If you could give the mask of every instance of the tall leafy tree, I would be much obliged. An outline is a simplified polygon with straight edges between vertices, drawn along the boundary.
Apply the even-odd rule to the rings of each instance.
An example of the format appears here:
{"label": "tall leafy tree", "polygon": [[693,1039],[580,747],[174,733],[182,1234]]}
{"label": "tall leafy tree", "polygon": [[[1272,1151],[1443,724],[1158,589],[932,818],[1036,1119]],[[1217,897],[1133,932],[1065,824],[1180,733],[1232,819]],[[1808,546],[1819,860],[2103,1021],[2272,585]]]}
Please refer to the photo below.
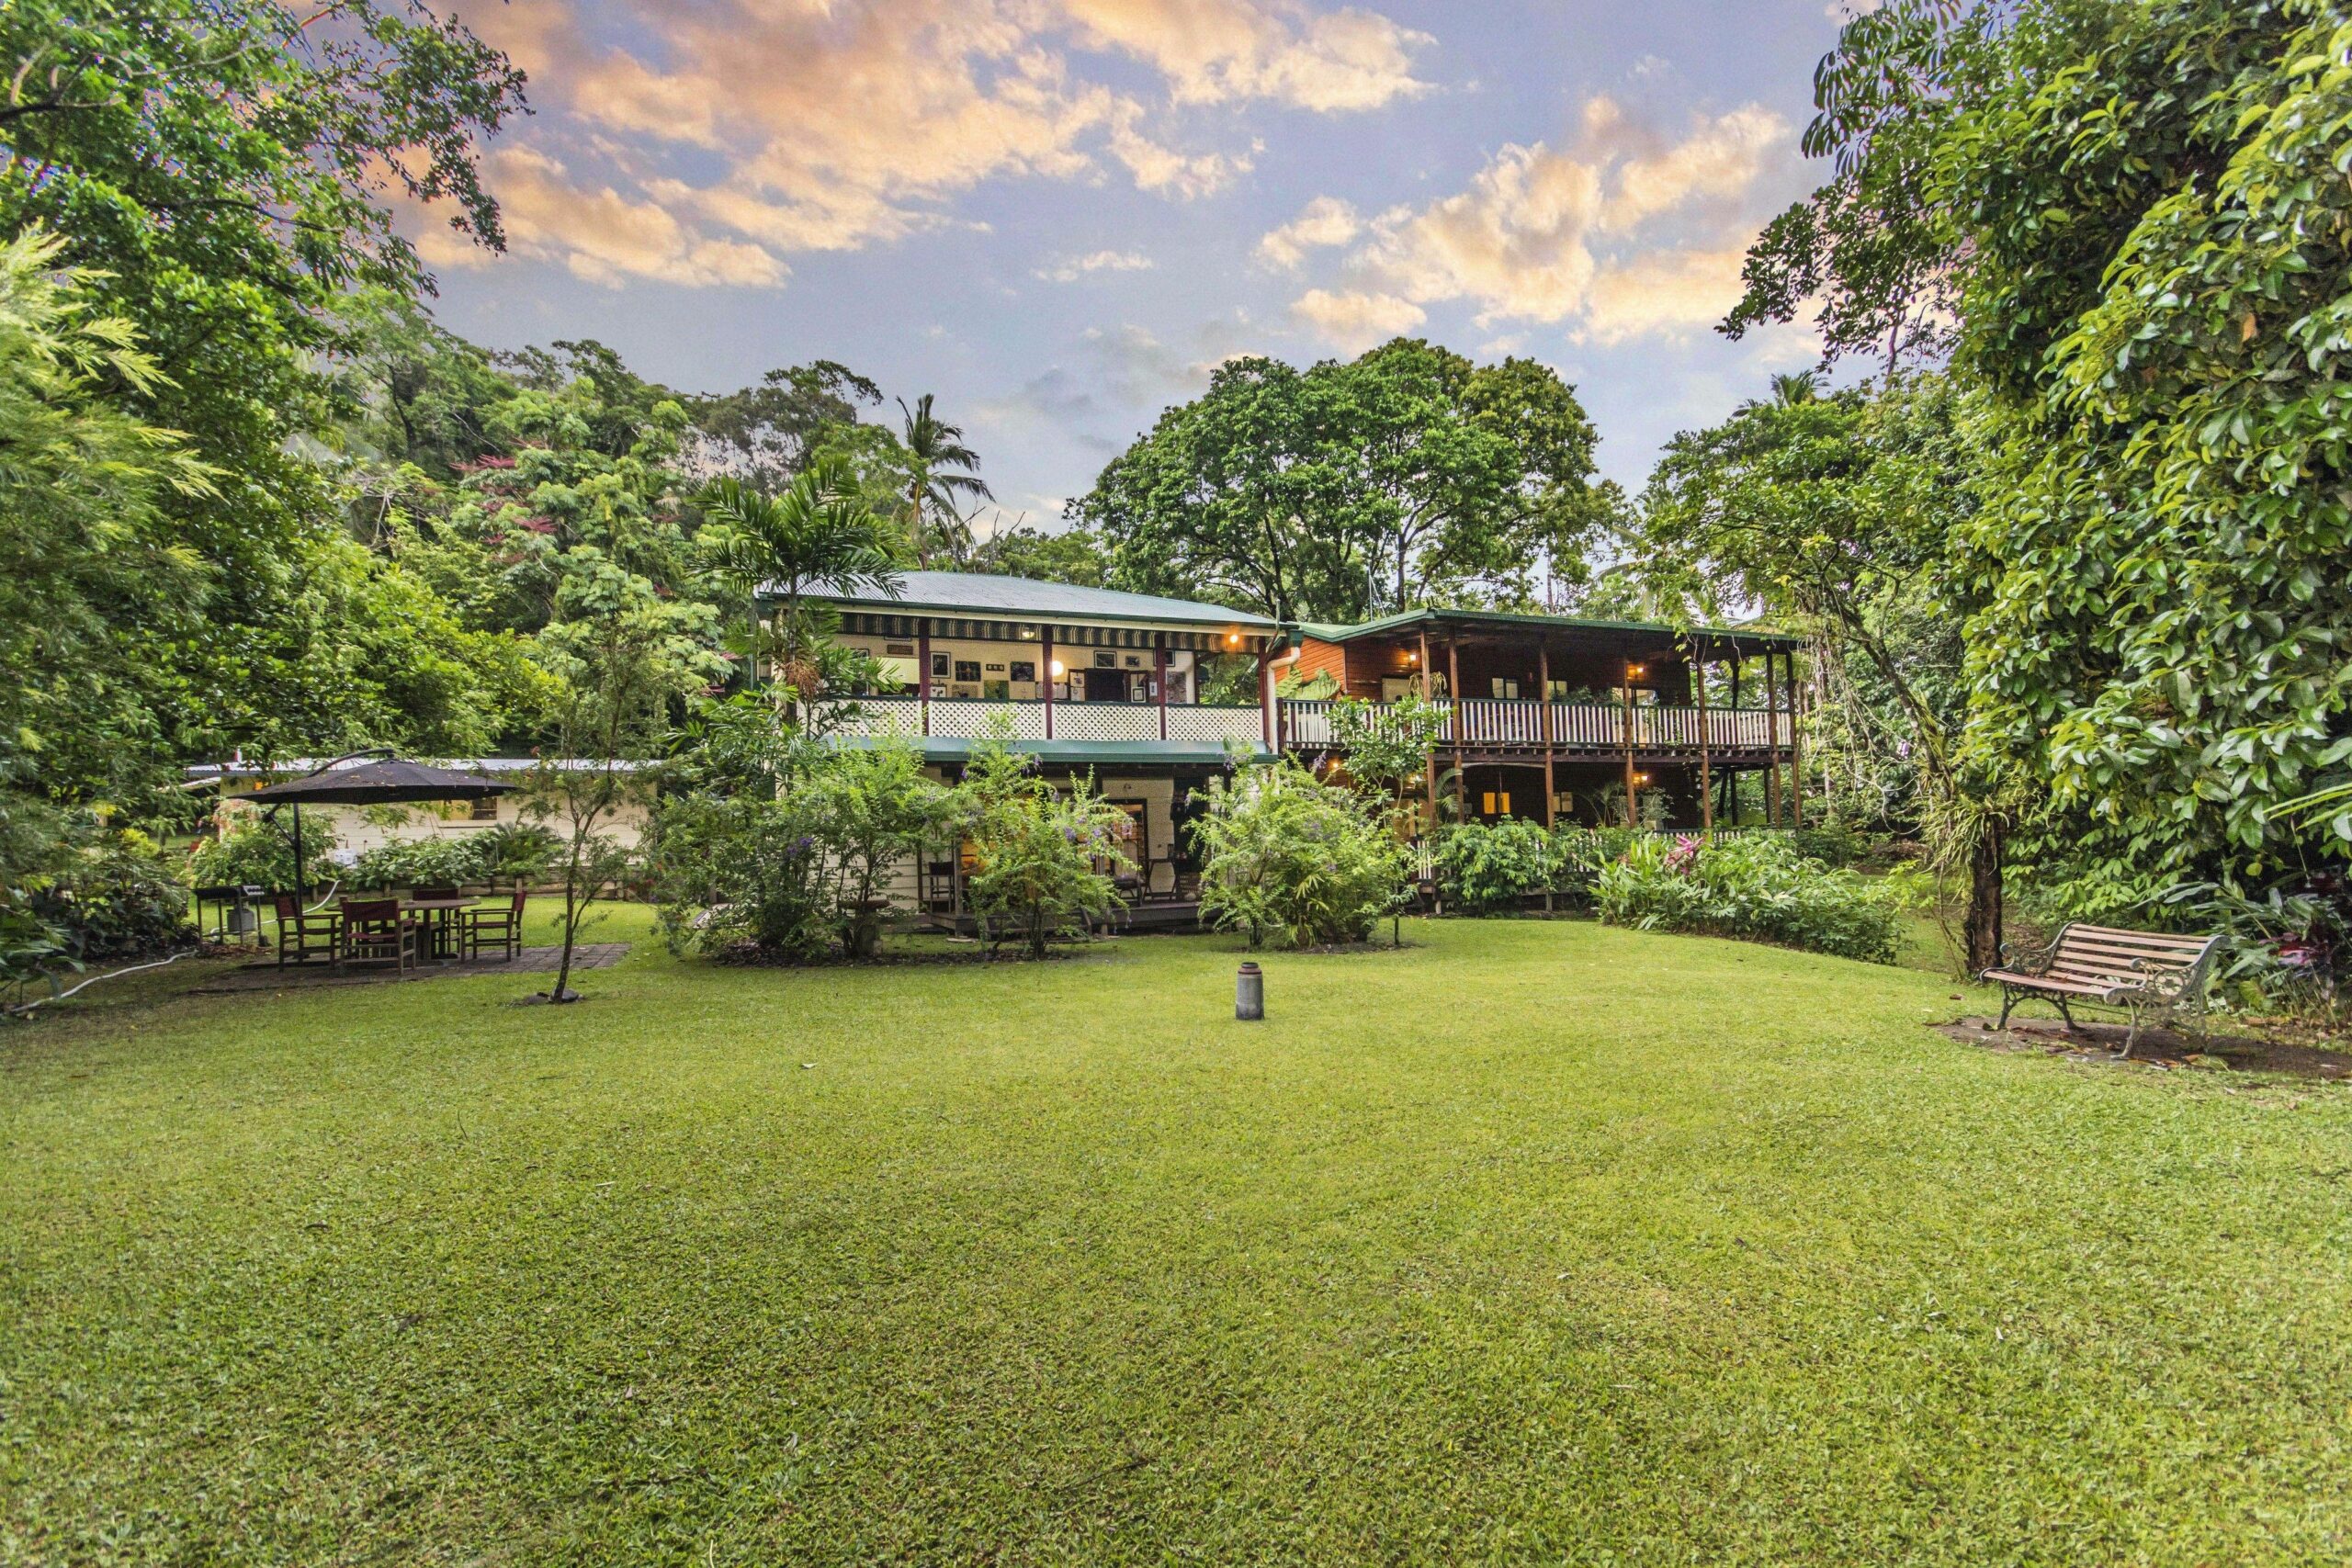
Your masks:
{"label": "tall leafy tree", "polygon": [[755,490],[770,493],[783,490],[820,451],[881,447],[881,427],[861,427],[861,409],[880,404],[883,393],[874,382],[835,361],[819,360],[807,365],[768,370],[758,384],[723,394],[688,400],[687,412],[705,446],[699,456],[706,464],[740,478]]}
{"label": "tall leafy tree", "polygon": [[[1897,5],[1849,25],[1823,67],[1811,146],[1837,161],[1838,175],[1750,255],[1750,292],[1730,324],[1789,315],[1814,291],[1830,302],[1833,349],[1891,327],[1905,279],[1931,279],[1950,308],[1954,373],[1985,393],[1999,457],[1983,511],[1964,528],[1958,612],[1968,615],[1969,742],[1990,767],[2016,769],[2050,808],[2026,846],[2066,865],[2077,908],[2140,908],[2186,878],[2244,885],[2347,846],[2337,818],[2274,814],[2352,755],[2352,464],[2343,390],[2352,340],[2352,188],[2343,177],[2343,127],[2352,111],[2352,19],[2332,0],[2033,0],[2010,6]],[[1849,206],[1872,243],[1850,243],[1835,225]]]}
{"label": "tall leafy tree", "polygon": [[165,779],[172,762],[239,746],[265,753],[334,746],[353,737],[406,742],[425,730],[341,654],[346,619],[400,635],[397,580],[351,552],[341,491],[302,439],[329,430],[341,391],[330,360],[349,343],[355,304],[376,295],[413,298],[426,280],[384,209],[393,192],[442,202],[458,231],[491,245],[501,242],[495,207],[476,175],[475,140],[520,106],[520,74],[455,23],[401,0],[21,0],[0,9],[0,238],[47,227],[64,240],[60,263],[85,269],[96,309],[134,327],[156,374],[105,389],[131,419],[184,434],[190,452],[235,482],[155,497],[160,541],[198,568],[203,590],[149,604],[116,632],[141,648],[140,667],[120,672],[107,705],[121,726],[74,754],[60,749],[44,761],[44,788],[70,795]]}
{"label": "tall leafy tree", "polygon": [[1302,373],[1274,360],[1243,359],[1219,367],[1204,397],[1168,412],[1071,507],[1072,519],[1097,528],[1112,545],[1114,579],[1141,591],[1192,592],[1280,615],[1340,620],[1435,603],[1529,603],[1537,567],[1571,561],[1579,579],[1584,542],[1600,514],[1589,479],[1595,435],[1572,390],[1543,366],[1517,358],[1486,367],[1421,340],[1397,339],[1351,362],[1323,362]]}
{"label": "tall leafy tree", "polygon": [[[1677,434],[1658,464],[1645,495],[1635,552],[1657,599],[1724,611],[1734,606],[1760,608],[1811,637],[1825,702],[1808,755],[1840,815],[1909,830],[1962,789],[1961,645],[1957,619],[1942,612],[1953,591],[1961,534],[1974,513],[1982,462],[1961,397],[1945,376],[1922,375],[1825,395],[1809,378],[1776,378],[1772,398],[1746,403],[1718,427]],[[1987,877],[1962,919],[1981,959],[1990,964],[1999,942],[1999,886]]]}
{"label": "tall leafy tree", "polygon": [[103,395],[107,383],[148,387],[159,374],[128,322],[92,310],[87,272],[57,266],[62,240],[35,231],[0,244],[0,891],[13,887],[47,857],[55,824],[39,786],[47,754],[107,734],[137,733],[143,716],[120,700],[125,667],[140,656],[135,644],[114,636],[115,626],[203,587],[203,563],[171,543],[158,507],[163,493],[209,494],[218,478],[187,451],[183,438],[134,419]]}

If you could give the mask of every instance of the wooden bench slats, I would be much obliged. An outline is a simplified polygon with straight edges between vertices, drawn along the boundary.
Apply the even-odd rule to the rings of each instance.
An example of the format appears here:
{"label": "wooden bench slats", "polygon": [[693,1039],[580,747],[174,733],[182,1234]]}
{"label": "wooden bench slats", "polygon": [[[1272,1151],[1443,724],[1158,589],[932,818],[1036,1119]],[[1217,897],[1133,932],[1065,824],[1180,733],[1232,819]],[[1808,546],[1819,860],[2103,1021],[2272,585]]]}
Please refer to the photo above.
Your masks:
{"label": "wooden bench slats", "polygon": [[2133,1017],[2123,1052],[2129,1055],[2144,1010],[2166,1017],[2185,1005],[2201,1013],[2206,972],[2221,944],[2220,937],[2188,937],[2069,923],[2047,950],[2031,960],[2034,970],[2001,968],[1985,971],[1978,978],[2002,986],[2004,998],[2000,1026],[2004,1028],[2019,993],[2046,995],[2055,1000],[2072,1026],[2067,998],[2083,998],[2129,1007]]}
{"label": "wooden bench slats", "polygon": [[2117,988],[2109,984],[2075,981],[1996,970],[1984,972],[1979,978],[1990,982],[2011,984],[2041,990],[2064,991],[2069,994],[2103,995]]}
{"label": "wooden bench slats", "polygon": [[2068,935],[2071,939],[2098,945],[2129,948],[2154,949],[2193,953],[2201,950],[2209,939],[2165,934],[2134,932],[2108,928],[2077,926],[2069,928]]}

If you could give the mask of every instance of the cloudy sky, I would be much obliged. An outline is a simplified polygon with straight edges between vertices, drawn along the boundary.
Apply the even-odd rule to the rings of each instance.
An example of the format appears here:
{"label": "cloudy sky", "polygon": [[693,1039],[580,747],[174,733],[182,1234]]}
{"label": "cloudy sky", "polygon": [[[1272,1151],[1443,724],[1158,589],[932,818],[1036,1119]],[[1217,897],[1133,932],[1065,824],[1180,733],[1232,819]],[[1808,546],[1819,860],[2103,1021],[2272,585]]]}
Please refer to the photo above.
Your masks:
{"label": "cloudy sky", "polygon": [[1708,330],[1736,296],[1739,255],[1762,222],[1813,182],[1796,149],[1815,62],[1834,39],[1840,6],[1814,0],[462,0],[464,19],[527,70],[534,112],[492,143],[486,163],[512,241],[503,258],[461,248],[424,213],[409,222],[441,282],[444,321],[495,347],[587,335],[616,345],[639,371],[690,390],[742,386],[769,367],[833,357],[964,423],[1007,511],[1045,524],[1168,404],[1196,395],[1219,359],[1250,351],[1304,364],[1409,332],[1485,359],[1532,355],[1574,382],[1601,431],[1603,472],[1638,486],[1665,437],[1719,417],[1776,371],[1810,364],[1814,349],[1795,328],[1730,344]]}

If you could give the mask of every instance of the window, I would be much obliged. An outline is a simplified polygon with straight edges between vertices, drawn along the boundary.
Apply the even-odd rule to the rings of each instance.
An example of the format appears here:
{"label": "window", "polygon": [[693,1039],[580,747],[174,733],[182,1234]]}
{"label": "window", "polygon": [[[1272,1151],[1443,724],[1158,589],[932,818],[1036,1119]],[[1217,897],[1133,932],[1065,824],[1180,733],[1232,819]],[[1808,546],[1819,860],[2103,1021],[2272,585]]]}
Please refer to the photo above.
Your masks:
{"label": "window", "polygon": [[469,819],[475,822],[495,822],[498,818],[498,805],[495,797],[482,797],[471,801]]}
{"label": "window", "polygon": [[1485,792],[1482,796],[1484,815],[1490,816],[1508,815],[1510,810],[1510,795],[1507,792]]}
{"label": "window", "polygon": [[1516,700],[1520,694],[1520,682],[1515,678],[1493,677],[1490,682],[1492,698],[1498,700]]}

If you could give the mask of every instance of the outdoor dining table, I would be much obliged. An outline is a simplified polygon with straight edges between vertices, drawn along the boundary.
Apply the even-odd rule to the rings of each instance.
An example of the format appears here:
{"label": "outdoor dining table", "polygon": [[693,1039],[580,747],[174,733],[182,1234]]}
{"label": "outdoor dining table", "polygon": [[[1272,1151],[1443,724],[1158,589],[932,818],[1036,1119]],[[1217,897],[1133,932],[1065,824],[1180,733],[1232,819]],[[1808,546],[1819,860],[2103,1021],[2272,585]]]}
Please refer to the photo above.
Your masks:
{"label": "outdoor dining table", "polygon": [[420,915],[431,949],[430,956],[438,962],[450,963],[460,954],[458,912],[481,905],[481,897],[469,896],[450,898],[402,898],[400,903],[402,913]]}

